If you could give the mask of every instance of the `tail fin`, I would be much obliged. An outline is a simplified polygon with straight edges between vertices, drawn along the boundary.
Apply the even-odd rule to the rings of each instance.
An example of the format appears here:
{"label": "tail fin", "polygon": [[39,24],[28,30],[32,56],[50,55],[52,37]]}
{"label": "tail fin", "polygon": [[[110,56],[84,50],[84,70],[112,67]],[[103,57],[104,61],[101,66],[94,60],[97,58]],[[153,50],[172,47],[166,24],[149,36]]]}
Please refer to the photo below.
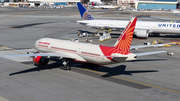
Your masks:
{"label": "tail fin", "polygon": [[80,2],[78,2],[77,5],[78,6],[81,17],[82,20],[94,20],[94,19],[90,13],[86,10]]}
{"label": "tail fin", "polygon": [[129,21],[129,24],[128,24],[119,38],[116,42],[114,46],[115,49],[116,47],[116,49],[124,51],[129,52],[132,40],[132,39],[134,32],[135,27],[137,19],[138,18],[134,17]]}

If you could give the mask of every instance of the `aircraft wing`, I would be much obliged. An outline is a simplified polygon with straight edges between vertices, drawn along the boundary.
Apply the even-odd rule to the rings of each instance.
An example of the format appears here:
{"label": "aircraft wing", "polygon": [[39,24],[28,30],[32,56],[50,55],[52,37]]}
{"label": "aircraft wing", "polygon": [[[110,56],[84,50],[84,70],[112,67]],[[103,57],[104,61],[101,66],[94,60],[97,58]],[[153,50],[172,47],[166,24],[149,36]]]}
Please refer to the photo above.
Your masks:
{"label": "aircraft wing", "polygon": [[137,55],[135,56],[142,56],[149,55],[162,53],[167,52],[165,51],[152,51],[154,52],[150,52],[138,53],[133,53]]}
{"label": "aircraft wing", "polygon": [[58,53],[60,52],[56,53],[44,53],[30,54],[24,54],[12,55],[2,56],[5,57],[34,57],[38,56],[47,57],[58,57],[63,58],[61,57],[66,58],[71,58],[72,60],[72,57],[64,53]]}
{"label": "aircraft wing", "polygon": [[139,45],[131,46],[130,49],[132,50],[136,50],[140,48],[155,47],[163,47],[165,45],[175,44],[173,43],[166,43],[164,44],[160,44],[148,45]]}

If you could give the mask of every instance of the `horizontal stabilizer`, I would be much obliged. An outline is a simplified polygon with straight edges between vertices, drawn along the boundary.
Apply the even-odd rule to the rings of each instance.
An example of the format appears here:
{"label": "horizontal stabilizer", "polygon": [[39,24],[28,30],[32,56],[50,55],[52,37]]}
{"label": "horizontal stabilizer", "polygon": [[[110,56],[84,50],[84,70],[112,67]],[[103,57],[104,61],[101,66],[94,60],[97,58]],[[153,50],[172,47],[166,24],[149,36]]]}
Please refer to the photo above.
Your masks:
{"label": "horizontal stabilizer", "polygon": [[150,52],[138,53],[133,53],[137,55],[135,56],[145,56],[146,55],[157,54],[167,52],[165,51],[153,51],[155,52]]}
{"label": "horizontal stabilizer", "polygon": [[163,47],[165,45],[171,45],[175,43],[163,43],[165,44],[160,44],[148,45],[139,45],[131,46],[130,49],[133,50],[141,48],[154,47]]}

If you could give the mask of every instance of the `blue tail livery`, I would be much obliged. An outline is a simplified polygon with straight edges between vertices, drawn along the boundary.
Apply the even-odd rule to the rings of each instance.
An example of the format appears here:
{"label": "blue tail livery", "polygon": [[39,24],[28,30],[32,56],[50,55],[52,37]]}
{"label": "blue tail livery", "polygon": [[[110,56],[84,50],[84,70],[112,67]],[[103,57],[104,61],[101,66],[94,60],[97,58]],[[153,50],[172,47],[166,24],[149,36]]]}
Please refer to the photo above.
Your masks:
{"label": "blue tail livery", "polygon": [[80,2],[78,2],[77,5],[78,6],[81,17],[82,20],[94,20],[94,19],[90,13],[86,10]]}

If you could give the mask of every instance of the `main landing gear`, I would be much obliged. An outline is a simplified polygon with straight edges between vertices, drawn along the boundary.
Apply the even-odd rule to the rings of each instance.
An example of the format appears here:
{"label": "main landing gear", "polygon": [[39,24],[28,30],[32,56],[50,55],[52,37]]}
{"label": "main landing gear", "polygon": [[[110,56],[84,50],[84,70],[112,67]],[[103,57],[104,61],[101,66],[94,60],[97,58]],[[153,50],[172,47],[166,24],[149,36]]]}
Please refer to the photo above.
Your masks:
{"label": "main landing gear", "polygon": [[63,57],[62,62],[62,66],[61,64],[60,69],[65,70],[71,70],[71,67],[67,65],[69,61],[67,60],[69,59],[64,59]]}

